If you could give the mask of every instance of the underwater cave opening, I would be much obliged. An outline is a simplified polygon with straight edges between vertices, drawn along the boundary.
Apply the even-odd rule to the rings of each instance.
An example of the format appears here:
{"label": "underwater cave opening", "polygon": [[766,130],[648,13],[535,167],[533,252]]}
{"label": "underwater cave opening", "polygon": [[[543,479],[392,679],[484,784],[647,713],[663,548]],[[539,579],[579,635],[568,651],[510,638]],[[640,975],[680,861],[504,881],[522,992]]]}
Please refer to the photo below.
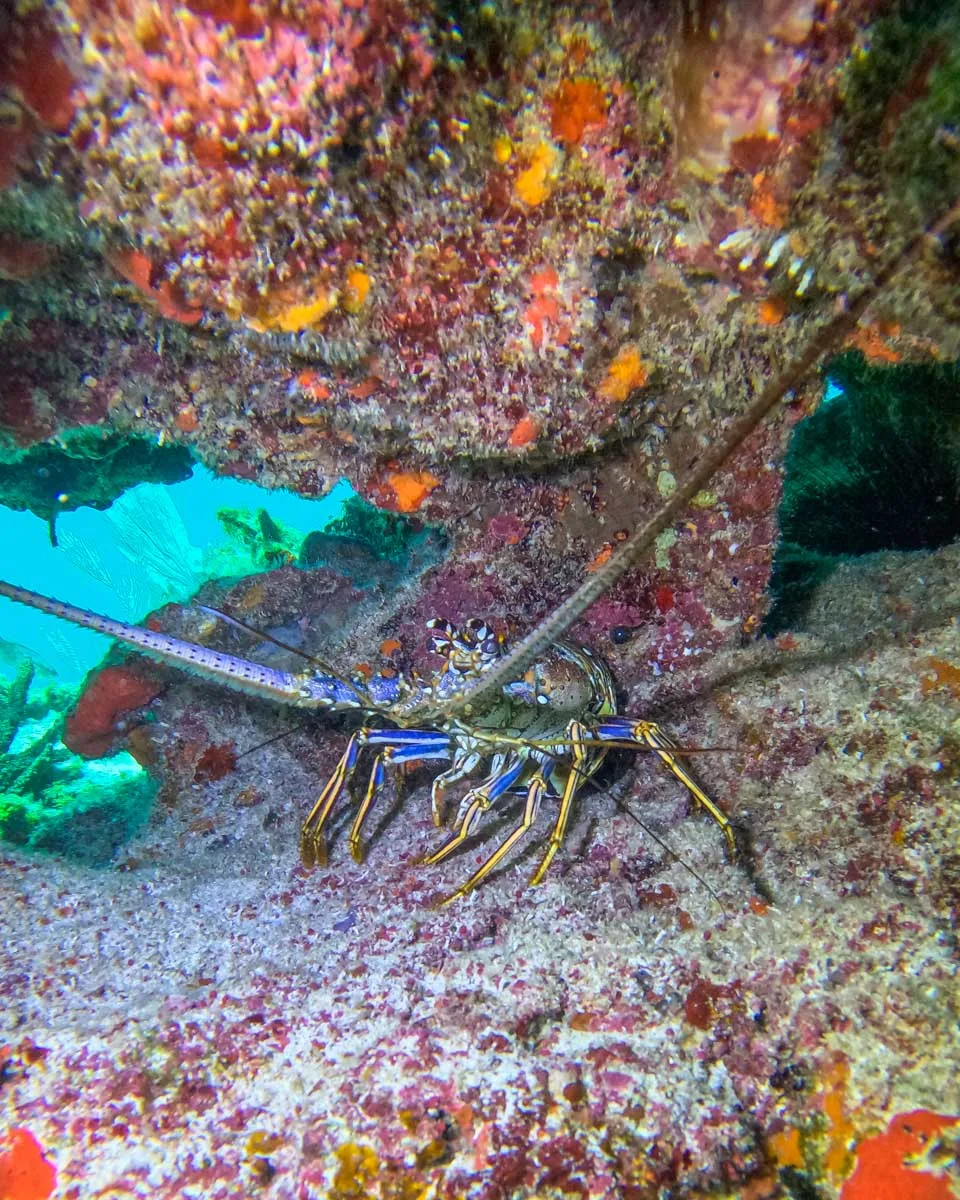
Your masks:
{"label": "underwater cave opening", "polygon": [[774,602],[763,626],[766,635],[801,629],[817,586],[842,562],[886,551],[930,551],[960,540],[960,363],[932,363],[872,366],[859,352],[846,352],[830,362],[825,370],[827,392],[819,409],[796,426],[786,454],[783,495],[778,515],[780,531],[770,586]]}
{"label": "underwater cave opening", "polygon": [[[319,499],[217,475],[181,447],[162,447],[149,439],[83,430],[60,441],[0,454],[0,575],[9,582],[127,622],[142,623],[149,614],[171,602],[188,603],[210,581],[231,582],[280,567],[327,568],[348,578],[354,587],[391,586],[437,561],[447,545],[442,531],[405,516],[379,510],[361,498],[344,478]],[[90,670],[102,662],[112,640],[6,599],[0,601],[0,839],[29,849],[58,853],[93,866],[109,863],[119,847],[146,822],[157,791],[158,780],[123,748],[104,759],[74,753],[61,736]]]}

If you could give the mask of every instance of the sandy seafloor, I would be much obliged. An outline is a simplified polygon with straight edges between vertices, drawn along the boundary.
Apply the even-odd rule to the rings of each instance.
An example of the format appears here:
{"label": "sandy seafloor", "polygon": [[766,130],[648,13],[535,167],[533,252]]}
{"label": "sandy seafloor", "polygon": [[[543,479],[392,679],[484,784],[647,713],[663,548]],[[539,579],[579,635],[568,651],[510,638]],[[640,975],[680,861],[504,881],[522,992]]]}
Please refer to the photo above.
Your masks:
{"label": "sandy seafloor", "polygon": [[[644,756],[583,799],[563,850],[542,887],[524,888],[535,858],[512,861],[470,899],[440,910],[436,904],[481,858],[477,845],[433,869],[415,861],[442,836],[431,827],[425,775],[378,826],[364,866],[350,861],[342,827],[327,868],[308,874],[296,862],[297,829],[344,737],[299,734],[242,759],[236,772],[164,810],[109,870],[88,870],[4,850],[0,875],[0,1044],[5,1044],[0,1120],[30,1129],[57,1170],[57,1197],[620,1196],[633,1200],[712,1189],[743,1196],[836,1196],[854,1167],[857,1142],[914,1108],[960,1114],[956,917],[960,896],[958,789],[960,694],[929,662],[957,662],[957,550],[840,571],[820,592],[808,635],[727,655],[704,694],[658,708],[653,680],[633,686],[634,710],[658,717],[681,740],[736,749],[699,758],[698,773],[750,834],[769,906],[740,867],[727,862],[717,827],[689,811],[679,786]],[[201,703],[214,730],[249,746],[278,725],[270,710],[189,681],[162,699],[160,719]],[[616,807],[611,786],[703,876],[699,882]],[[253,787],[262,802],[238,807],[238,796]]]}

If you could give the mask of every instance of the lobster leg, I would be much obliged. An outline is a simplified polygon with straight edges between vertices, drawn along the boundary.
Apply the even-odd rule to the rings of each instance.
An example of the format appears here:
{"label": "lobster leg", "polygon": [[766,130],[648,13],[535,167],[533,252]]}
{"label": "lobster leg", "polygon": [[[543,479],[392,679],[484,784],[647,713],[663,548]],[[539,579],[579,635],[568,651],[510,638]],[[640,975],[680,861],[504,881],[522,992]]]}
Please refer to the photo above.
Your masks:
{"label": "lobster leg", "polygon": [[464,779],[475,769],[481,758],[480,753],[472,752],[455,759],[451,768],[437,776],[433,782],[431,790],[431,804],[434,825],[439,828],[443,825],[444,807],[444,795],[447,788],[452,784]]}
{"label": "lobster leg", "polygon": [[724,812],[703,790],[677,759],[676,753],[680,748],[669,738],[659,726],[652,722],[627,718],[606,718],[598,724],[594,736],[604,741],[627,742],[646,747],[656,753],[671,772],[687,789],[696,801],[712,818],[722,830],[732,858],[736,860],[738,856],[737,846],[732,824]]}
{"label": "lobster leg", "polygon": [[479,885],[529,830],[536,818],[542,797],[546,790],[547,784],[543,774],[538,771],[529,782],[523,812],[520,821],[507,837],[473,874],[470,878],[442,902],[447,904],[465,896]]}
{"label": "lobster leg", "polygon": [[417,762],[426,759],[449,757],[449,747],[441,742],[442,735],[412,731],[393,731],[396,737],[404,739],[401,746],[391,745],[375,756],[364,796],[354,820],[349,837],[351,854],[355,862],[362,863],[364,856],[361,841],[362,827],[377,794],[385,782],[386,766]]}
{"label": "lobster leg", "polygon": [[518,757],[505,769],[495,769],[483,783],[466,794],[461,804],[458,829],[438,850],[423,859],[424,865],[432,865],[441,861],[461,845],[476,829],[482,816],[491,806],[493,802],[512,787],[522,773],[526,763],[524,759]]}
{"label": "lobster leg", "polygon": [[301,828],[300,839],[301,860],[306,868],[327,864],[324,827],[335,804],[348,788],[361,750],[367,746],[381,746],[385,748],[376,758],[371,774],[371,780],[351,835],[351,850],[359,843],[360,826],[371,805],[378,781],[382,782],[385,760],[396,762],[450,757],[450,739],[446,733],[414,730],[385,730],[362,727],[352,735],[340,760]]}
{"label": "lobster leg", "polygon": [[571,745],[572,762],[569,769],[560,803],[557,819],[544,856],[540,864],[531,879],[531,886],[539,884],[542,880],[562,842],[572,807],[573,800],[584,779],[590,772],[584,769],[589,751],[584,726],[576,721],[571,721],[568,726],[566,735]]}

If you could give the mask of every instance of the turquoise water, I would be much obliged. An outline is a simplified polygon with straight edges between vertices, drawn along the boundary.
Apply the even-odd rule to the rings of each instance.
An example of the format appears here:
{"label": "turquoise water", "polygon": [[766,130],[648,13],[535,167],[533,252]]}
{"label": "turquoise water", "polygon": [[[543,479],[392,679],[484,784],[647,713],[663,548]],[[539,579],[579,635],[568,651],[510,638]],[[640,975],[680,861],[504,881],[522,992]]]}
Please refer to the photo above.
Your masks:
{"label": "turquoise water", "polygon": [[[219,509],[241,510],[255,526],[258,513],[265,510],[295,554],[300,541],[310,532],[321,530],[341,515],[345,501],[356,494],[344,479],[321,499],[307,499],[286,491],[265,489],[254,483],[218,477],[198,463],[191,478],[175,485],[143,484],[126,492],[106,511],[83,508],[61,514],[57,520],[58,547],[51,546],[47,522],[31,514],[0,507],[0,575],[8,581],[119,619],[136,622],[164,603],[188,601],[209,578],[238,577],[268,568],[252,547],[227,532],[216,516]],[[54,672],[65,683],[77,682],[105,655],[111,640],[0,598],[0,674],[9,674],[18,654],[15,647],[22,647],[38,666]]]}

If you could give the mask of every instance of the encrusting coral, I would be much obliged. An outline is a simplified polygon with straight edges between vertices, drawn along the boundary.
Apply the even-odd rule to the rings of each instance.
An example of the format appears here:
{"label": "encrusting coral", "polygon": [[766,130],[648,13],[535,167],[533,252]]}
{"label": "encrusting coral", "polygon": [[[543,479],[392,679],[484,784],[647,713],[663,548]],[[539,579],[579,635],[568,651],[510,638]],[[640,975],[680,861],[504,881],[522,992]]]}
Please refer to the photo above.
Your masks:
{"label": "encrusting coral", "polygon": [[126,752],[102,763],[88,763],[69,750],[61,740],[64,707],[72,700],[71,692],[49,686],[44,693],[31,697],[35,669],[29,659],[21,660],[10,683],[0,687],[0,840],[27,848],[63,854],[91,866],[108,864],[120,845],[146,822],[157,788],[156,782]]}

